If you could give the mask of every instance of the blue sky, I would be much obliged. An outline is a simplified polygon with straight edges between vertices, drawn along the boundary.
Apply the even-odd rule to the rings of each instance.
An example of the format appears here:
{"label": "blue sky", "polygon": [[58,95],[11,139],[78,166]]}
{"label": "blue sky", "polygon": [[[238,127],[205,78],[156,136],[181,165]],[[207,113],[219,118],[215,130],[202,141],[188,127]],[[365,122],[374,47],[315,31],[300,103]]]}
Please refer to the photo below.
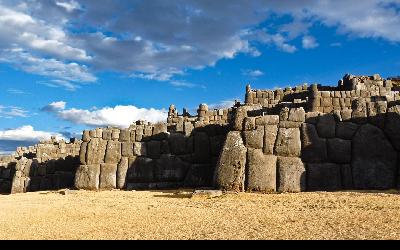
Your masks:
{"label": "blue sky", "polygon": [[400,0],[335,1],[222,0],[217,1],[205,0],[98,0],[0,0],[0,152],[11,151],[17,145],[28,145],[54,134],[60,137],[67,137],[79,133],[84,129],[100,126],[127,126],[136,119],[146,119],[152,121],[164,120],[168,106],[173,103],[180,109],[185,107],[194,111],[200,103],[206,103],[213,107],[227,107],[236,99],[243,99],[246,82],[256,88],[271,89],[305,83],[320,83],[334,86],[345,73],[368,75],[380,73],[385,77],[400,75]]}

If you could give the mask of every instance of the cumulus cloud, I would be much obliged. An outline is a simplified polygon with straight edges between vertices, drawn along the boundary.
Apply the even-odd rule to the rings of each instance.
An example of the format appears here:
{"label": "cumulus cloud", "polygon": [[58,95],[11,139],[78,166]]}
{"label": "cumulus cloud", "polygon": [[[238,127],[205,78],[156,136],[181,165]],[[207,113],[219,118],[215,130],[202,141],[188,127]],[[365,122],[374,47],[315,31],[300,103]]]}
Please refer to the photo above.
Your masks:
{"label": "cumulus cloud", "polygon": [[163,110],[140,108],[133,106],[123,106],[107,107],[99,109],[88,110],[71,108],[70,110],[66,108],[66,102],[54,102],[41,109],[55,115],[60,119],[71,122],[75,124],[98,127],[111,126],[126,128],[138,120],[143,120],[155,123],[162,121],[166,121],[168,113],[166,110]]}
{"label": "cumulus cloud", "polygon": [[311,36],[304,36],[302,40],[302,45],[304,49],[313,49],[318,47],[319,45],[315,38]]}
{"label": "cumulus cloud", "polygon": [[[102,0],[101,4],[92,0],[0,0],[0,56],[2,60],[11,63],[24,71],[63,81],[49,86],[58,86],[70,90],[83,83],[96,82],[95,72],[103,70],[121,72],[139,78],[164,81],[172,79],[190,69],[201,69],[214,65],[222,59],[231,59],[242,53],[252,56],[260,56],[261,52],[257,47],[261,42],[287,53],[295,53],[301,46],[306,49],[317,48],[317,37],[313,36],[311,28],[316,24],[334,28],[340,33],[355,37],[368,38],[378,38],[393,42],[400,42],[400,16],[399,12],[400,4],[399,0],[366,0],[352,4],[345,0],[329,0],[319,1],[301,0],[297,1],[281,0],[221,0],[215,1],[193,0],[176,0],[172,1],[158,0],[147,1],[141,0]],[[298,45],[296,39],[302,37],[302,44]]]}
{"label": "cumulus cloud", "polygon": [[28,125],[17,128],[5,130],[0,131],[0,141],[20,141],[37,142],[41,140],[47,140],[51,138],[51,136],[56,136],[57,139],[65,139],[62,135],[57,133],[55,134],[49,132],[41,131],[36,131],[32,126]]}

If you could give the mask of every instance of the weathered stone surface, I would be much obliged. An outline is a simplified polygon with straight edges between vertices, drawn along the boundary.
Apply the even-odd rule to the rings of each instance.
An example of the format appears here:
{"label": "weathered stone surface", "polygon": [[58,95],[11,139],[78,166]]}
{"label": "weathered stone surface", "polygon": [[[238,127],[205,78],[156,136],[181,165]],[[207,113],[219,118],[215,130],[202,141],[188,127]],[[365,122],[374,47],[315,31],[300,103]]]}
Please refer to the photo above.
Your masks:
{"label": "weathered stone surface", "polygon": [[29,178],[25,177],[22,171],[17,171],[13,179],[11,189],[11,194],[23,193],[26,192],[26,188],[29,181]]}
{"label": "weathered stone surface", "polygon": [[83,131],[82,141],[83,140],[85,142],[89,142],[90,140],[90,132],[87,130]]}
{"label": "weathered stone surface", "polygon": [[225,142],[226,136],[220,135],[222,136],[216,136],[210,137],[210,145],[211,155],[214,156],[218,157],[220,154],[222,149]]}
{"label": "weathered stone surface", "polygon": [[270,192],[274,192],[277,190],[276,187],[277,175],[276,177],[277,169],[277,157],[272,155],[264,155],[262,149],[249,149],[247,159],[247,167],[248,165],[246,176],[247,187],[247,191]]}
{"label": "weathered stone surface", "polygon": [[161,142],[159,141],[150,141],[148,142],[147,143],[147,155],[149,158],[156,159],[160,158],[161,154]]}
{"label": "weathered stone surface", "polygon": [[301,153],[301,144],[300,131],[301,130],[292,128],[290,129],[280,128],[278,132],[277,140],[276,142],[275,151],[276,155],[280,156],[291,157],[300,157]]}
{"label": "weathered stone surface", "polygon": [[305,122],[305,110],[302,108],[297,108],[295,109],[291,109],[289,113],[289,116],[288,121],[297,122]]}
{"label": "weathered stone surface", "polygon": [[190,165],[184,162],[179,158],[175,156],[167,155],[162,155],[160,159],[156,161],[155,169],[154,173],[155,181],[158,182],[184,182],[187,173],[189,169]]}
{"label": "weathered stone surface", "polygon": [[244,119],[247,117],[248,107],[239,107],[236,112],[234,121],[233,126],[233,130],[240,131],[244,130],[243,129],[244,123]]}
{"label": "weathered stone surface", "polygon": [[278,132],[278,127],[275,125],[267,125],[265,126],[264,139],[264,150],[263,148],[264,154],[270,155],[274,154],[274,149]]}
{"label": "weathered stone surface", "polygon": [[279,124],[279,128],[299,128],[301,127],[303,123],[299,122],[287,121],[281,121]]}
{"label": "weathered stone surface", "polygon": [[105,157],[105,163],[112,164],[118,164],[121,158],[121,143],[117,141],[108,141],[107,146]]}
{"label": "weathered stone surface", "polygon": [[318,123],[320,115],[322,114],[318,112],[308,112],[307,114],[306,112],[306,116],[305,118],[306,122],[311,124],[316,125]]}
{"label": "weathered stone surface", "polygon": [[[120,163],[118,164],[117,175],[117,180],[116,178],[117,183],[117,187],[118,189],[122,189],[126,188],[127,172],[128,172],[129,164],[129,158],[127,157],[122,157]],[[134,159],[133,156],[132,159]]]}
{"label": "weathered stone surface", "polygon": [[341,166],[336,164],[328,163],[323,163],[321,164],[307,164],[307,176],[308,174],[307,183],[307,187],[308,185],[307,191],[337,191],[342,189]]}
{"label": "weathered stone surface", "polygon": [[388,136],[393,145],[397,151],[400,151],[400,105],[389,108],[386,119],[385,128],[385,132]]}
{"label": "weathered stone surface", "polygon": [[168,134],[167,128],[167,124],[165,123],[158,123],[154,125],[154,127],[153,134],[155,139],[156,137],[162,139],[164,139],[163,135],[164,136],[166,136],[167,132]]}
{"label": "weathered stone surface", "polygon": [[120,131],[119,140],[121,142],[130,142],[131,135],[129,130],[127,129],[122,130]]}
{"label": "weathered stone surface", "polygon": [[97,190],[99,189],[100,179],[100,164],[96,164],[94,165],[81,165],[78,169],[76,173],[75,180],[75,188],[85,190]]}
{"label": "weathered stone surface", "polygon": [[123,142],[122,144],[121,153],[122,157],[133,157],[134,155],[133,150],[133,146],[134,144],[130,142]]}
{"label": "weathered stone surface", "polygon": [[197,190],[192,194],[191,198],[206,198],[210,199],[219,197],[223,196],[223,192],[220,190]]}
{"label": "weathered stone surface", "polygon": [[245,143],[245,146],[249,148],[259,149],[263,149],[264,141],[264,135],[265,131],[264,127],[258,127],[257,130],[248,131],[244,131],[243,134],[244,139]]}
{"label": "weathered stone surface", "polygon": [[384,133],[378,128],[368,124],[361,127],[355,136],[353,142],[352,162],[354,185],[356,189],[387,189],[394,188],[397,175],[397,153],[393,148],[390,142],[386,138]]}
{"label": "weathered stone surface", "polygon": [[217,165],[214,181],[215,182],[215,186],[219,189],[230,191],[244,191],[245,169],[247,157],[247,149],[244,145],[242,137],[240,132],[229,132],[225,144],[222,150],[221,156]]}
{"label": "weathered stone surface", "polygon": [[278,192],[301,192],[306,190],[306,171],[305,167],[300,158],[292,157],[278,157],[277,167],[278,169],[277,184]]}
{"label": "weathered stone surface", "polygon": [[184,182],[184,186],[193,188],[200,187],[211,187],[213,183],[213,175],[215,168],[215,166],[208,164],[192,164],[187,174]]}
{"label": "weathered stone surface", "polygon": [[359,127],[357,124],[349,122],[341,122],[337,124],[336,132],[336,136],[342,139],[347,140],[352,140]]}
{"label": "weathered stone surface", "polygon": [[87,150],[88,142],[83,142],[81,145],[79,157],[80,159],[80,163],[81,165],[85,165],[86,163],[86,154]]}
{"label": "weathered stone surface", "polygon": [[170,149],[172,154],[180,155],[185,154],[188,152],[188,143],[186,138],[183,134],[179,133],[171,133],[169,139]]}
{"label": "weathered stone surface", "polygon": [[144,142],[135,142],[133,146],[134,151],[134,155],[137,156],[146,156],[147,154],[147,150],[146,143]]}
{"label": "weathered stone surface", "polygon": [[196,163],[205,164],[203,163],[208,163],[211,157],[210,141],[208,136],[205,132],[194,133],[194,162]]}
{"label": "weathered stone surface", "polygon": [[105,154],[107,143],[107,141],[103,141],[102,139],[97,138],[93,138],[88,144],[86,156],[86,162],[88,165],[92,165],[99,164],[104,162]]}
{"label": "weathered stone surface", "polygon": [[268,116],[264,116],[256,118],[256,126],[276,125],[280,124],[279,123],[279,116],[275,115],[266,115]]}
{"label": "weathered stone surface", "polygon": [[332,114],[328,114],[326,115],[320,116],[319,121],[317,124],[317,130],[320,137],[325,138],[334,138],[336,134],[336,122],[334,117]]}
{"label": "weathered stone surface", "polygon": [[154,180],[154,172],[156,161],[153,160],[149,158],[141,157],[136,157],[132,158],[129,158],[128,181],[128,183],[140,183],[153,182]]}
{"label": "weathered stone surface", "polygon": [[327,143],[328,147],[328,153],[329,161],[335,163],[343,164],[350,163],[351,161],[351,146],[352,146],[351,142],[352,141],[335,138],[336,139],[328,139]]}
{"label": "weathered stone surface", "polygon": [[106,141],[111,140],[112,140],[112,130],[110,129],[104,129],[103,132],[103,140],[108,140]]}
{"label": "weathered stone surface", "polygon": [[304,162],[311,163],[316,163],[323,162],[327,160],[327,148],[326,139],[320,138],[317,132],[316,127],[312,124],[304,123],[302,127],[302,154],[302,158]]}
{"label": "weathered stone surface", "polygon": [[101,164],[100,176],[100,180],[99,187],[101,190],[109,190],[116,189],[117,183],[117,168],[118,170],[117,164]]}
{"label": "weathered stone surface", "polygon": [[254,117],[246,117],[244,120],[244,130],[247,131],[255,130],[256,128],[256,118]]}
{"label": "weathered stone surface", "polygon": [[344,164],[346,165],[341,165],[342,186],[342,189],[345,190],[352,190],[354,189],[352,173],[351,165],[349,164]]}

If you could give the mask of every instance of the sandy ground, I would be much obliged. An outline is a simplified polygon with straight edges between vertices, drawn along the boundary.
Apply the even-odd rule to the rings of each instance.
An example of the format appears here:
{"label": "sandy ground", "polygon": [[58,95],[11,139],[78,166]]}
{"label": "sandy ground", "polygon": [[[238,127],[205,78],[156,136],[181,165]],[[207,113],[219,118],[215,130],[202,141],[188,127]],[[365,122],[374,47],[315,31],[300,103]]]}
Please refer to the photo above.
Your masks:
{"label": "sandy ground", "polygon": [[231,194],[212,199],[200,198],[190,198],[186,195],[172,192],[128,192],[115,191],[111,192],[78,192],[64,196],[57,193],[38,193],[7,196],[0,196],[0,239],[400,239],[400,194],[376,193],[313,193],[270,195],[248,194]]}

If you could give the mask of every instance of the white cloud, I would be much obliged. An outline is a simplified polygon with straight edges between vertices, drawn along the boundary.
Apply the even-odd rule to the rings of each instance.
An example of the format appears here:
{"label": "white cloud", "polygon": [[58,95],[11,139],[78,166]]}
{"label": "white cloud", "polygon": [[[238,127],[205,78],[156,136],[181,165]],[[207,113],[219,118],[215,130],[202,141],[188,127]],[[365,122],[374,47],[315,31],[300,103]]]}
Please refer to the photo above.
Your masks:
{"label": "white cloud", "polygon": [[81,9],[81,7],[79,3],[75,1],[64,2],[60,2],[58,1],[57,0],[56,5],[61,7],[65,9],[68,12],[73,12],[73,11]]}
{"label": "white cloud", "polygon": [[56,136],[57,139],[64,139],[62,135],[57,133],[53,134],[49,132],[39,131],[35,131],[35,130],[32,126],[28,125],[27,126],[23,126],[15,129],[12,129],[0,131],[0,141],[23,141],[36,142],[42,140],[47,140],[51,138],[51,136]]}
{"label": "white cloud", "polygon": [[135,122],[139,120],[145,120],[154,123],[166,121],[168,113],[166,110],[163,110],[140,108],[133,106],[123,106],[107,107],[100,109],[88,110],[71,108],[73,109],[66,109],[66,102],[55,102],[43,108],[42,110],[55,114],[60,119],[71,122],[75,124],[91,126],[97,126],[101,127],[108,126],[114,126],[124,128],[128,127]]}
{"label": "white cloud", "polygon": [[319,45],[315,38],[311,36],[304,36],[302,40],[302,45],[304,49],[313,49],[318,47]]}
{"label": "white cloud", "polygon": [[8,119],[17,117],[24,118],[28,117],[28,111],[25,110],[19,107],[11,107],[1,106],[0,104],[0,118],[8,118]]}
{"label": "white cloud", "polygon": [[264,75],[264,72],[260,70],[243,70],[242,74],[245,76],[252,77],[252,78],[256,78],[260,77]]}
{"label": "white cloud", "polygon": [[28,94],[24,91],[19,89],[12,88],[9,88],[8,90],[7,88],[7,92],[14,95],[21,95]]}

